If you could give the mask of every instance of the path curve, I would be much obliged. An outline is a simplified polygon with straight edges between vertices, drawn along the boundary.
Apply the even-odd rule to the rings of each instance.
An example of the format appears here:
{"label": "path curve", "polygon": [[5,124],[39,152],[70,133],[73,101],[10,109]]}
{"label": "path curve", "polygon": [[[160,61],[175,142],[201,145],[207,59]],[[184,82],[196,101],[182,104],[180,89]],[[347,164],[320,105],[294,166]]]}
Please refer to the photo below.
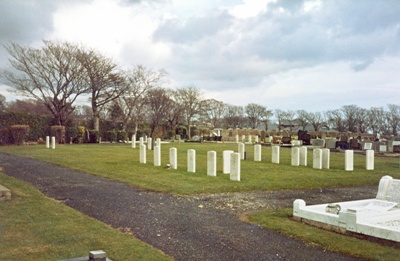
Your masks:
{"label": "path curve", "polygon": [[47,196],[55,199],[87,215],[119,229],[132,232],[135,237],[159,249],[176,260],[315,260],[358,260],[354,258],[328,251],[323,248],[307,245],[302,242],[242,221],[232,212],[222,209],[215,208],[206,197],[181,197],[163,193],[148,192],[117,181],[90,175],[52,164],[7,154],[0,152],[0,164],[5,174],[26,181],[34,186]]}

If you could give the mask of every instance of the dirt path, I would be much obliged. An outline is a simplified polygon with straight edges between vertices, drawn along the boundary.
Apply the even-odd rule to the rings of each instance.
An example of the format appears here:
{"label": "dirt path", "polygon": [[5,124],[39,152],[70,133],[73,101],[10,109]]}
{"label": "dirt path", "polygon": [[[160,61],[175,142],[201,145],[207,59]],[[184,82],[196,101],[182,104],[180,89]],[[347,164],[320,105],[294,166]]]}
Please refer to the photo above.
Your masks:
{"label": "dirt path", "polygon": [[334,189],[330,190],[314,191],[261,192],[200,195],[193,197],[180,197],[168,194],[149,192],[115,181],[85,174],[81,172],[34,160],[0,153],[0,165],[6,174],[25,181],[32,184],[45,194],[77,210],[123,231],[133,233],[135,237],[161,250],[177,260],[355,260],[354,258],[334,253],[318,247],[307,245],[302,242],[262,228],[258,226],[240,221],[238,217],[252,211],[271,208],[290,207],[294,199],[299,198],[305,199],[307,203],[320,202],[329,199],[333,201],[345,199],[355,199],[373,196],[375,192],[370,192],[368,188]]}

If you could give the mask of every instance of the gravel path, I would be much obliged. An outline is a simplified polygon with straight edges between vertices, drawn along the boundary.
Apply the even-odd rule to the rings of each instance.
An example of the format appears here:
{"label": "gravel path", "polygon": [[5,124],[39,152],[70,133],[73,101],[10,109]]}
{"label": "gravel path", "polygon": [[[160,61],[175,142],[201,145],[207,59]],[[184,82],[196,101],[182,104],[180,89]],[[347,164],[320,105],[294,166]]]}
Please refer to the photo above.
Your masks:
{"label": "gravel path", "polygon": [[305,199],[307,203],[320,203],[327,201],[334,201],[374,197],[376,192],[375,188],[354,188],[322,190],[302,190],[279,192],[258,192],[197,195],[193,197],[180,197],[168,194],[149,192],[115,181],[86,174],[63,167],[26,158],[0,153],[0,165],[3,169],[4,173],[30,183],[49,197],[53,198],[85,214],[126,232],[132,233],[137,238],[161,250],[176,260],[339,260],[357,260],[350,257],[331,252],[319,247],[307,245],[302,242],[242,221],[238,217],[256,210],[268,209],[291,206],[294,199],[299,198]]}

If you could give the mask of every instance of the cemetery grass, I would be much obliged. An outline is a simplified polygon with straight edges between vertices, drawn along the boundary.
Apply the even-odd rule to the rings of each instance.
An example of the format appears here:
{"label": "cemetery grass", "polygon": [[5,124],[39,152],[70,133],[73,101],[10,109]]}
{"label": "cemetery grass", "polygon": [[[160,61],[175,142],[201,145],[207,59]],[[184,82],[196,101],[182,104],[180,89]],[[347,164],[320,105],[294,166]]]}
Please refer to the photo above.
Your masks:
{"label": "cemetery grass", "polygon": [[267,210],[251,214],[246,220],[260,225],[267,229],[276,231],[285,235],[299,239],[311,245],[317,245],[329,250],[368,260],[387,260],[389,261],[397,259],[400,255],[400,250],[399,246],[395,247],[396,243],[390,244],[383,244],[340,234],[318,228],[299,222],[291,220],[293,209],[289,209]]}
{"label": "cemetery grass", "polygon": [[[29,157],[74,169],[90,174],[121,181],[146,190],[164,192],[180,195],[193,195],[197,194],[254,191],[304,189],[355,186],[373,185],[377,186],[381,177],[388,174],[394,178],[400,178],[399,157],[375,157],[375,170],[365,171],[365,155],[354,154],[354,171],[344,171],[344,152],[331,153],[330,170],[312,169],[312,150],[308,150],[308,166],[291,166],[291,150],[287,148],[281,148],[281,155],[280,164],[271,163],[272,152],[270,147],[262,146],[262,162],[254,162],[254,146],[246,144],[247,159],[241,161],[241,181],[230,181],[229,174],[222,174],[222,151],[227,150],[237,151],[238,145],[233,143],[166,143],[161,146],[161,155],[162,167],[153,166],[153,150],[147,150],[147,164],[139,164],[139,148],[132,149],[131,144],[114,144],[104,143],[100,144],[58,145],[55,150],[46,149],[44,145],[14,146],[0,146],[0,151],[17,155]],[[211,150],[217,151],[217,177],[207,176],[207,152]],[[196,173],[187,173],[187,149],[196,149]],[[178,152],[178,169],[167,169],[166,165],[169,160],[169,151],[170,147],[176,147]]]}
{"label": "cemetery grass", "polygon": [[136,239],[128,233],[124,234],[94,219],[88,217],[54,200],[47,198],[37,190],[26,183],[0,173],[0,183],[12,190],[12,201],[0,201],[0,260],[16,261],[25,260],[61,260],[87,256],[90,250],[102,250],[106,252],[108,257],[114,260],[172,260],[158,250]]}

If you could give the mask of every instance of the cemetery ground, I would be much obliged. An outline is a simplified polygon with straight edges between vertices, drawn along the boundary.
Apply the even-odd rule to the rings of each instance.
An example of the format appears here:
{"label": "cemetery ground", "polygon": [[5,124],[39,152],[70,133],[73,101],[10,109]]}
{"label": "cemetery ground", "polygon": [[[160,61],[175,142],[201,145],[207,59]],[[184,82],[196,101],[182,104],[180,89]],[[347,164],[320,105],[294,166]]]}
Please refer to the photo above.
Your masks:
{"label": "cemetery ground", "polygon": [[[292,203],[295,198],[311,198],[310,203],[320,203],[346,199],[350,200],[374,197],[381,177],[385,175],[400,178],[399,157],[375,157],[375,170],[365,171],[365,155],[355,153],[354,171],[344,171],[344,153],[331,153],[330,169],[312,169],[312,150],[308,154],[308,166],[290,166],[290,149],[281,149],[281,164],[271,164],[271,147],[262,147],[262,162],[253,162],[253,145],[246,144],[247,159],[241,162],[241,182],[229,181],[229,175],[222,174],[222,150],[237,150],[237,144],[195,143],[170,143],[162,145],[161,153],[162,167],[153,167],[153,151],[147,151],[147,164],[139,164],[139,149],[133,149],[127,144],[58,145],[55,150],[47,149],[42,145],[15,147],[0,147],[0,151],[50,162],[90,174],[121,181],[127,184],[147,190],[174,194],[197,199],[202,203],[199,207],[206,208],[210,207],[224,209],[235,214],[243,220],[247,220],[279,232],[331,250],[362,258],[380,260],[389,260],[400,254],[400,247],[396,244],[386,244],[380,241],[372,242],[368,240],[345,236],[321,230],[290,220]],[[49,260],[46,255],[75,251],[82,256],[93,246],[103,245],[91,232],[106,233],[105,237],[115,236],[115,242],[125,242],[116,245],[112,254],[116,260],[132,260],[118,257],[117,253],[131,252],[131,245],[139,245],[136,259],[151,260],[166,258],[159,252],[134,240],[131,236],[124,235],[97,221],[81,214],[43,196],[26,184],[0,174],[0,183],[11,188],[15,196],[11,203],[16,205],[6,207],[0,202],[2,226],[2,241],[16,235],[22,237],[20,231],[28,232],[27,240],[11,241],[29,253],[36,252]],[[217,151],[217,177],[207,176],[207,152],[211,150]],[[178,151],[178,170],[167,169],[169,147],[176,147]],[[196,173],[188,173],[186,163],[188,149],[196,149]],[[24,218],[32,219],[35,211],[42,214],[37,222],[45,226],[24,227]],[[62,230],[65,234],[65,242],[59,242],[61,248],[52,249],[53,236]],[[5,253],[18,247],[5,244],[0,253]],[[88,245],[82,245],[77,237],[84,238]],[[154,251],[154,257],[140,256]],[[49,225],[57,227],[60,231],[48,229]],[[11,218],[4,219],[6,211]],[[32,242],[43,242],[36,245]],[[56,215],[61,212],[67,214]],[[4,224],[3,219],[8,223]]]}

